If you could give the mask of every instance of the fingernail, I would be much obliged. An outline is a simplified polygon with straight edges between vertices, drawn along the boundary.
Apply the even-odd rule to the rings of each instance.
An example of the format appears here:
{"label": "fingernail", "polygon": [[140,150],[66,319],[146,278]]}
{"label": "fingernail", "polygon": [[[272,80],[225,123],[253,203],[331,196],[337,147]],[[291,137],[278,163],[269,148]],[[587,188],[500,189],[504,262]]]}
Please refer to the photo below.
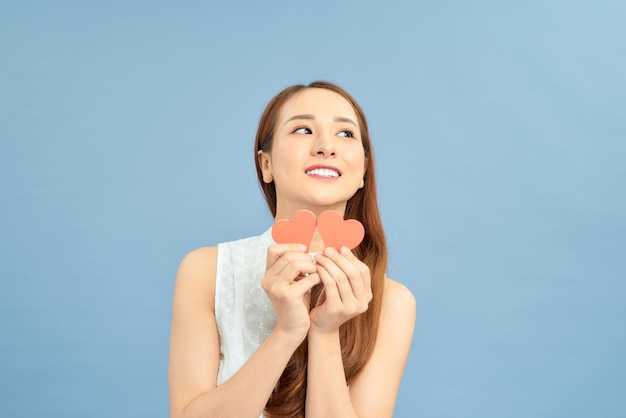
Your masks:
{"label": "fingernail", "polygon": [[302,244],[299,244],[298,246],[298,250],[302,252],[305,252],[307,250],[307,246]]}
{"label": "fingernail", "polygon": [[313,256],[314,261],[320,261],[318,260],[322,259],[322,254],[320,253],[314,253]]}
{"label": "fingernail", "polygon": [[341,254],[346,255],[348,255],[350,253],[350,249],[347,247],[343,246],[341,249]]}
{"label": "fingernail", "polygon": [[337,252],[334,248],[330,247],[327,247],[324,252],[325,254],[329,256],[337,253]]}

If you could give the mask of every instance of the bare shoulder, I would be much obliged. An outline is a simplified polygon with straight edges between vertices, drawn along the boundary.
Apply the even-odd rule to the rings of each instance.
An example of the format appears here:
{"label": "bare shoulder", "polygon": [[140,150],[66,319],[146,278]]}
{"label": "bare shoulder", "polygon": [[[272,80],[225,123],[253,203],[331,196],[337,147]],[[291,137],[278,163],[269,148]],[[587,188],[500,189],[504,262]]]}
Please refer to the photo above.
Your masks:
{"label": "bare shoulder", "polygon": [[215,265],[217,253],[217,246],[212,247],[203,247],[193,250],[185,255],[181,262],[179,271],[183,269],[188,270],[200,270],[212,267]]}
{"label": "bare shoulder", "polygon": [[185,298],[196,296],[201,296],[203,300],[207,300],[212,304],[214,298],[217,257],[217,247],[203,247],[194,250],[185,255],[180,264],[176,279],[176,292]]}
{"label": "bare shoulder", "polygon": [[382,314],[393,321],[398,320],[414,320],[416,312],[416,301],[414,296],[410,290],[404,285],[401,283],[386,277],[385,282],[385,291]]}

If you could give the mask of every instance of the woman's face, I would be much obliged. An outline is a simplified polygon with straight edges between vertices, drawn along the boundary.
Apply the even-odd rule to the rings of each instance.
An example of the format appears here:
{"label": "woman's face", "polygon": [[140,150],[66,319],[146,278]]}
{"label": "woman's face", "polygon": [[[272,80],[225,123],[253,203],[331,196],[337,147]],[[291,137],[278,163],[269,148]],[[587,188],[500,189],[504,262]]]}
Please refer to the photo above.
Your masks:
{"label": "woman's face", "polygon": [[327,209],[334,209],[343,213],[347,202],[363,184],[365,169],[365,157],[357,117],[350,103],[339,94],[329,90],[318,88],[308,88],[299,92],[283,105],[275,128],[272,149],[268,152],[259,151],[259,156],[263,179],[267,183],[274,181],[277,195],[277,217],[290,216],[297,210],[305,208],[317,212]]}

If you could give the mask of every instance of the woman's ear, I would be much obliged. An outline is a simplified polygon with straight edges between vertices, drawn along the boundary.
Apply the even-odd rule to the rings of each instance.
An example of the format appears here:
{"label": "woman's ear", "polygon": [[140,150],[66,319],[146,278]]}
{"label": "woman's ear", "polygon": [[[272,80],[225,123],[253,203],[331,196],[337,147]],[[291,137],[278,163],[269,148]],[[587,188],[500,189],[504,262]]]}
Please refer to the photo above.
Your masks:
{"label": "woman's ear", "polygon": [[367,163],[368,161],[366,156],[364,166],[364,172],[362,178],[361,185],[360,183],[359,189],[363,188],[365,184],[365,179],[367,172]]}
{"label": "woman's ear", "polygon": [[271,167],[271,158],[269,153],[259,150],[257,154],[260,169],[262,173],[263,181],[268,184],[273,181],[273,177]]}

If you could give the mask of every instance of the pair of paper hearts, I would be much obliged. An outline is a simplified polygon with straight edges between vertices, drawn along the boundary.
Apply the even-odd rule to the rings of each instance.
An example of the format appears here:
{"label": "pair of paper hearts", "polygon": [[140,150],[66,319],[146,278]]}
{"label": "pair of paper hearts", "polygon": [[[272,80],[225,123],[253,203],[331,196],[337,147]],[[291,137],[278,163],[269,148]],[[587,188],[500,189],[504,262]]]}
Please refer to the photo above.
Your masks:
{"label": "pair of paper hearts", "polygon": [[357,220],[353,219],[344,220],[341,214],[332,210],[323,211],[318,218],[311,211],[305,210],[301,210],[295,213],[291,220],[280,219],[276,221],[272,228],[272,237],[276,243],[297,243],[309,246],[316,228],[318,229],[324,243],[325,247],[331,247],[337,250],[344,246],[353,249],[359,245],[363,239],[365,233],[363,225]]}

